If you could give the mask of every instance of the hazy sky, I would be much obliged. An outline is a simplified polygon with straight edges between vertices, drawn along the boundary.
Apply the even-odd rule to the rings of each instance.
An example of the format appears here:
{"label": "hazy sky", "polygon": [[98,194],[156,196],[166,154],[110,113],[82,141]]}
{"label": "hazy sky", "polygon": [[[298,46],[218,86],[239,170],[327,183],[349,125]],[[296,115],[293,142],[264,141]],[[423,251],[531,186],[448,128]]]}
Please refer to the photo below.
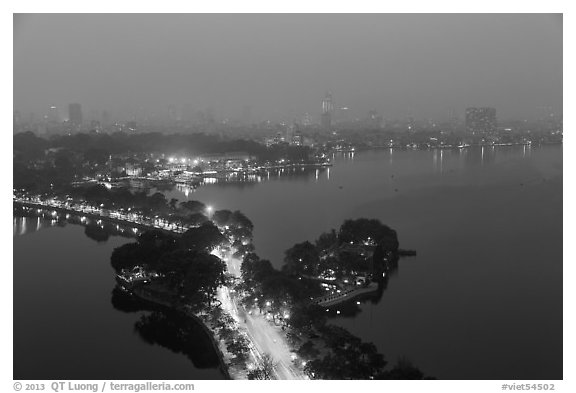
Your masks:
{"label": "hazy sky", "polygon": [[244,107],[249,107],[255,118],[290,121],[305,114],[320,115],[322,97],[331,89],[336,107],[347,106],[357,116],[364,116],[373,108],[389,118],[411,115],[417,118],[445,117],[450,107],[462,112],[466,106],[495,106],[500,118],[523,118],[535,113],[539,107],[551,106],[560,111],[562,102],[562,15],[542,14],[261,14],[54,14],[14,16],[14,109],[23,113],[45,114],[50,105],[58,105],[61,115],[67,115],[67,104],[81,102],[86,119],[94,111],[106,110],[113,114],[165,113],[170,105],[194,111],[210,108],[218,118],[241,116]]}

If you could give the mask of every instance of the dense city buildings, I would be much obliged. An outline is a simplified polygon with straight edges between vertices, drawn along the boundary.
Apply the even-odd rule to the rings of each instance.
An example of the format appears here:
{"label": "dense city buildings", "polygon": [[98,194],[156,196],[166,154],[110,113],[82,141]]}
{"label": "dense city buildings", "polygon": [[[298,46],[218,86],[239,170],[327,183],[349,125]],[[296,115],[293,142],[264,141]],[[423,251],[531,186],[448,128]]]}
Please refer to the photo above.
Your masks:
{"label": "dense city buildings", "polygon": [[[13,241],[8,300],[11,317],[11,377],[14,390],[44,390],[48,380],[53,391],[62,391],[68,379],[68,390],[193,390],[197,380],[368,380],[372,391],[381,380],[435,379],[472,381],[479,390],[558,390],[565,387],[563,281],[563,22],[563,14],[413,14],[373,13],[271,14],[242,3],[243,13],[107,14],[13,13],[13,98],[12,175]],[[349,392],[348,384],[331,384],[330,393]],[[385,382],[386,393],[406,387]],[[232,387],[235,393],[254,387],[243,383]]]}
{"label": "dense city buildings", "polygon": [[466,131],[471,134],[476,135],[490,135],[495,133],[497,128],[496,113],[496,109],[488,107],[471,107],[466,109]]}

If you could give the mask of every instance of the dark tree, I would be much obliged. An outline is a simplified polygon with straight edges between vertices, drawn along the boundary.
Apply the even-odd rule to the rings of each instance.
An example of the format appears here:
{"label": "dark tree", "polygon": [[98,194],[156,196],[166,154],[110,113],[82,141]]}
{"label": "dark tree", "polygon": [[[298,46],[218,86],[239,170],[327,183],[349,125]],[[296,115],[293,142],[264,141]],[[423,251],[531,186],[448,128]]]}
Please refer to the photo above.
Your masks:
{"label": "dark tree", "polygon": [[221,226],[221,227],[229,224],[232,213],[230,210],[218,210],[213,213],[212,218],[212,219],[216,225]]}
{"label": "dark tree", "polygon": [[175,198],[171,198],[169,202],[169,206],[171,210],[175,211],[177,206],[178,201],[179,200]]}
{"label": "dark tree", "polygon": [[338,237],[335,230],[333,228],[330,232],[322,233],[316,241],[315,244],[318,250],[327,250],[337,245],[338,243]]}
{"label": "dark tree", "polygon": [[201,252],[182,250],[176,250],[164,254],[158,262],[157,271],[163,275],[170,286],[172,291],[180,297],[184,297],[189,302],[193,304],[199,304],[207,302],[210,304],[214,297],[218,287],[224,284],[224,273],[226,269],[225,263],[215,256]]}
{"label": "dark tree", "polygon": [[216,246],[227,243],[227,239],[222,235],[217,227],[210,222],[207,222],[196,228],[192,228],[186,231],[180,238],[180,242],[183,247],[194,250],[211,252]]}
{"label": "dark tree", "polygon": [[301,274],[314,276],[319,273],[318,269],[320,260],[318,252],[315,247],[310,242],[306,241],[306,242],[296,244],[285,252],[285,256],[283,270],[287,273],[296,275]]}
{"label": "dark tree", "polygon": [[380,223],[380,220],[361,218],[354,220],[346,220],[340,228],[338,238],[341,243],[349,243],[351,242],[356,244],[371,241],[378,244],[382,244],[385,249],[396,252],[398,249],[398,241],[396,232],[387,226]]}
{"label": "dark tree", "polygon": [[91,164],[104,165],[107,161],[110,155],[109,151],[100,148],[92,147],[87,149],[84,153],[84,160]]}
{"label": "dark tree", "polygon": [[275,364],[269,354],[262,355],[262,359],[261,363],[259,367],[253,370],[248,373],[248,380],[269,380],[273,379],[274,375],[274,370]]}
{"label": "dark tree", "polygon": [[253,229],[253,224],[242,212],[238,211],[234,211],[231,215],[229,220],[230,224],[238,229],[245,228],[249,230],[251,232]]}
{"label": "dark tree", "polygon": [[209,219],[204,214],[200,213],[193,213],[182,218],[182,222],[187,225],[195,226],[199,226],[209,222]]}
{"label": "dark tree", "polygon": [[269,260],[261,260],[257,255],[253,253],[248,253],[244,258],[241,265],[241,272],[243,281],[248,288],[253,288],[258,285],[267,277],[275,272]]}
{"label": "dark tree", "polygon": [[85,235],[90,238],[98,242],[103,242],[107,241],[110,235],[108,230],[96,225],[87,225],[85,228]]}
{"label": "dark tree", "polygon": [[413,365],[410,361],[404,358],[400,358],[391,370],[383,372],[377,375],[376,379],[401,380],[414,380],[429,379],[424,376],[422,371],[415,367]]}
{"label": "dark tree", "polygon": [[249,346],[249,342],[244,336],[240,335],[236,335],[233,339],[226,340],[226,347],[229,352],[235,355],[236,358],[243,361],[247,359],[250,350]]}
{"label": "dark tree", "polygon": [[316,348],[312,342],[308,340],[303,344],[300,347],[297,352],[299,356],[303,358],[308,360],[316,358],[320,353],[320,351]]}
{"label": "dark tree", "polygon": [[197,201],[186,201],[180,203],[180,208],[183,212],[186,215],[198,213],[202,214],[206,212],[206,206],[204,203]]}
{"label": "dark tree", "polygon": [[114,269],[118,274],[123,269],[132,269],[137,266],[142,266],[143,262],[143,255],[141,247],[136,243],[129,243],[114,249],[111,256],[111,264]]}

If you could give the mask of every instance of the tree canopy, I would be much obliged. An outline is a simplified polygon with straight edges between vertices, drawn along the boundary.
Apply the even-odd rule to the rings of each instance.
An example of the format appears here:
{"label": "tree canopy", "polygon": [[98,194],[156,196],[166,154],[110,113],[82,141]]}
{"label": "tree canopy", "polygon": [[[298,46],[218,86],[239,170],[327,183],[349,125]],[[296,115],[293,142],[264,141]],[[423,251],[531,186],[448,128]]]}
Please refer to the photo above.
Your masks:
{"label": "tree canopy", "polygon": [[291,274],[318,275],[319,254],[315,246],[306,240],[305,242],[296,244],[285,252],[283,271]]}

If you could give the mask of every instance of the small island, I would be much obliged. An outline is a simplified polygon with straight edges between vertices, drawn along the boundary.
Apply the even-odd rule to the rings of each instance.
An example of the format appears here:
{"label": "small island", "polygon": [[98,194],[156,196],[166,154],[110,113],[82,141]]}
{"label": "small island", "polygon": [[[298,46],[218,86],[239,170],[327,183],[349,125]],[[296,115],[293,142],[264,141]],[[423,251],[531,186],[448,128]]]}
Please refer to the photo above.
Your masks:
{"label": "small island", "polygon": [[[329,379],[357,379],[424,378],[423,374],[404,359],[390,369],[385,368],[388,364],[373,344],[363,342],[344,329],[328,323],[332,306],[349,301],[360,295],[378,291],[386,282],[388,273],[397,266],[399,256],[396,232],[376,220],[362,219],[345,221],[340,228],[320,235],[314,244],[306,241],[286,250],[283,269],[277,271],[268,260],[261,259],[254,251],[252,236],[253,224],[242,213],[220,210],[212,213],[210,218],[180,234],[173,234],[158,230],[147,231],[138,236],[138,240],[115,249],[110,262],[117,272],[118,289],[147,301],[163,305],[201,321],[211,333],[227,376],[234,379],[269,379],[292,378]],[[263,328],[273,330],[289,349],[289,363],[277,361],[282,354],[261,352],[254,336]],[[172,214],[186,216],[199,215],[206,207],[198,201],[189,201],[179,205]]]}
{"label": "small island", "polygon": [[360,300],[379,298],[386,287],[389,277],[397,269],[399,257],[414,255],[416,251],[400,249],[396,231],[374,219],[363,218],[346,220],[340,227],[321,234],[314,242],[304,241],[286,250],[282,268],[277,271],[270,262],[257,256],[252,240],[253,223],[240,211],[216,210],[198,201],[167,200],[162,193],[149,194],[122,188],[107,188],[101,184],[72,188],[67,193],[36,195],[14,191],[14,214],[43,216],[64,225],[69,222],[85,225],[86,235],[97,241],[105,241],[110,234],[136,237],[136,241],[117,248],[112,253],[111,264],[116,273],[117,286],[113,294],[113,304],[120,309],[135,308],[154,312],[137,324],[136,329],[149,342],[161,341],[193,358],[192,333],[172,339],[163,335],[156,337],[152,326],[165,325],[180,331],[189,330],[186,318],[195,320],[211,339],[224,375],[232,379],[422,379],[425,375],[403,358],[391,368],[372,343],[365,343],[344,329],[329,323],[329,319],[347,312],[359,312]]}

